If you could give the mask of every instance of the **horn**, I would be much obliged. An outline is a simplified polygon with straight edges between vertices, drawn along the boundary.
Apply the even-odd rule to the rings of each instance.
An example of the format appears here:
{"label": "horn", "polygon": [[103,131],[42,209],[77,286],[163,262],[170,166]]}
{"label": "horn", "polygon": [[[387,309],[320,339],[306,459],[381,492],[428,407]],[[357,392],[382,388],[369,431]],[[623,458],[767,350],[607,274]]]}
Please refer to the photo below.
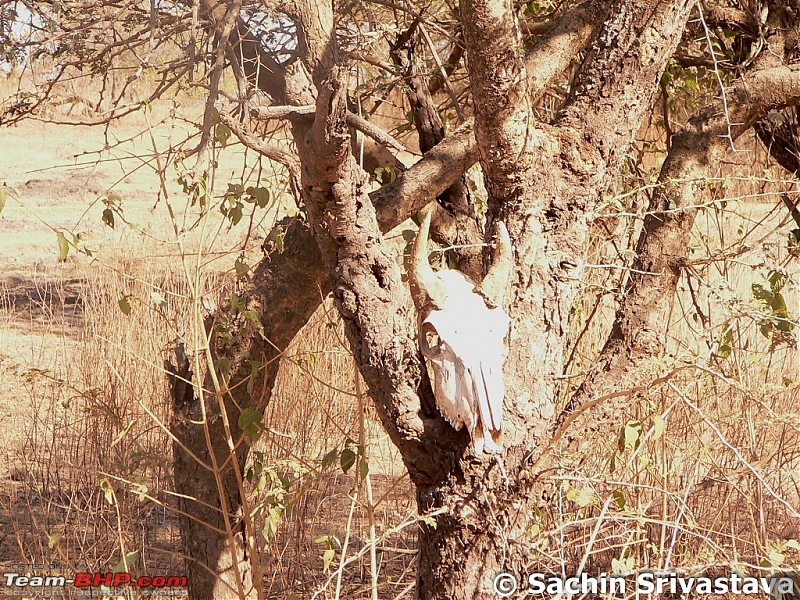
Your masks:
{"label": "horn", "polygon": [[508,231],[504,223],[500,221],[495,221],[495,249],[492,264],[482,282],[476,287],[476,291],[484,298],[490,308],[502,307],[507,285],[510,279],[514,264],[513,250]]}
{"label": "horn", "polygon": [[441,309],[447,296],[440,280],[431,267],[428,260],[428,240],[432,210],[427,210],[413,244],[411,259],[408,275],[412,298],[417,309],[420,314],[430,309]]}

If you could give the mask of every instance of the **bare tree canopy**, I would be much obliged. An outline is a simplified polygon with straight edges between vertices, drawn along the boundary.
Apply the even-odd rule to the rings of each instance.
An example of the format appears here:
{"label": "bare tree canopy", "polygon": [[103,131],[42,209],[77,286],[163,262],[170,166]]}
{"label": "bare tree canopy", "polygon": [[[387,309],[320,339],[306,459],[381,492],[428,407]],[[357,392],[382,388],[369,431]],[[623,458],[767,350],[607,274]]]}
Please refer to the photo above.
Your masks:
{"label": "bare tree canopy", "polygon": [[[236,142],[284,169],[299,216],[277,224],[268,240],[276,240],[232,305],[207,318],[207,340],[170,368],[173,400],[174,480],[191,598],[261,597],[262,570],[243,484],[253,442],[244,415],[264,416],[284,351],[330,293],[344,324],[347,341],[383,429],[398,450],[415,488],[419,523],[416,596],[425,600],[494,597],[497,574],[538,572],[559,552],[536,541],[543,514],[557,509],[562,488],[543,474],[615,462],[616,447],[635,453],[647,426],[656,431],[673,408],[651,402],[653,390],[668,388],[692,410],[706,401],[683,391],[684,377],[739,381],[730,353],[749,348],[731,320],[709,322],[714,291],[697,300],[703,269],[747,250],[742,243],[719,242],[719,256],[694,254],[697,217],[720,203],[715,186],[732,185],[720,168],[758,152],[793,175],[800,171],[796,105],[800,102],[799,8],[784,1],[595,0],[517,3],[509,0],[282,2],[0,2],[0,57],[22,82],[0,104],[0,124],[11,126],[30,118],[104,126],[182,93],[203,98],[192,136],[173,147],[159,171],[180,163],[187,197],[203,211],[217,148]],[[432,385],[425,362],[434,356],[412,310],[442,312],[425,236],[415,243],[408,274],[387,233],[427,208],[438,253],[486,300],[482,320],[508,314],[512,324],[475,352],[493,356],[438,372]],[[770,197],[783,219],[779,235],[788,259],[765,270],[771,279],[752,292],[765,310],[755,321],[769,350],[796,349],[797,306],[785,302],[783,289],[796,290],[799,221],[794,180]],[[774,515],[800,520],[797,494],[779,473],[760,473],[750,456],[745,465],[762,484]],[[692,298],[693,336],[716,346],[691,360],[670,331],[678,298]],[[434,396],[451,384],[451,394],[487,404],[473,423],[443,416]],[[52,105],[76,88],[83,90],[84,115],[56,116]],[[572,570],[585,567],[589,552],[562,558]],[[785,393],[797,399],[796,374],[786,374]],[[783,422],[784,436],[796,438],[798,423]],[[670,558],[652,556],[651,568],[668,568]],[[615,495],[595,506],[603,518]],[[514,268],[495,267],[494,250]],[[583,338],[588,330],[597,340],[591,348]],[[702,482],[688,478],[685,494]],[[463,322],[469,331],[489,324]],[[594,564],[611,563],[610,550]],[[217,328],[224,313],[231,329]]]}

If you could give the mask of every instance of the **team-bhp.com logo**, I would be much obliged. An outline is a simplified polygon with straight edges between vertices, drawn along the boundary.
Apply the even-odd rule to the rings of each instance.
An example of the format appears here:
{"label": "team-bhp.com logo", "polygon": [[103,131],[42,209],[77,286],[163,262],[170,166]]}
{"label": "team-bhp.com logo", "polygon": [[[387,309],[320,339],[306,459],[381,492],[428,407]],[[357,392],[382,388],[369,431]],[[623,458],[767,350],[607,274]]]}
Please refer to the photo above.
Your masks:
{"label": "team-bhp.com logo", "polygon": [[79,588],[107,587],[118,588],[125,586],[144,588],[186,588],[188,579],[184,576],[141,576],[134,578],[131,574],[123,572],[112,573],[108,572],[80,572],[69,578],[62,576],[52,576],[24,575],[17,573],[3,573],[4,584],[8,588],[62,588],[69,585]]}
{"label": "team-bhp.com logo", "polygon": [[98,587],[102,586],[119,587],[126,585],[141,587],[152,587],[156,588],[171,587],[186,587],[188,579],[184,576],[141,576],[135,579],[128,573],[90,573],[76,573],[73,585],[76,587]]}

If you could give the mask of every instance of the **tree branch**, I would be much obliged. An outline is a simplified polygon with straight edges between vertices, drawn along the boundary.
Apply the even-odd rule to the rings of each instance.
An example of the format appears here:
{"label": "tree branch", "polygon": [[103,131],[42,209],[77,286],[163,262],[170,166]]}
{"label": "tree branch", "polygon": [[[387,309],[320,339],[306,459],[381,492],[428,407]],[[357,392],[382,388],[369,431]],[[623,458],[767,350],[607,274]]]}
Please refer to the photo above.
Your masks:
{"label": "tree branch", "polygon": [[[432,234],[436,241],[446,246],[462,246],[456,253],[457,268],[477,282],[482,274],[482,264],[480,250],[474,243],[482,240],[482,231],[478,222],[475,206],[465,176],[463,176],[436,198],[438,205],[433,221]],[[418,64],[416,53],[418,33],[422,33],[422,25],[415,21],[408,29],[398,36],[390,48],[390,57],[404,79],[406,96],[410,105],[414,124],[418,137],[420,150],[424,153],[428,152],[445,138],[445,127],[429,89],[428,83]]]}
{"label": "tree branch", "polygon": [[606,173],[613,173],[618,162],[625,153],[643,121],[646,113],[652,106],[659,89],[658,83],[683,34],[684,26],[695,3],[689,0],[649,0],[633,4],[623,2],[615,4],[577,74],[575,83],[565,106],[554,123],[579,131],[592,146],[598,149],[605,162]]}
{"label": "tree branch", "polygon": [[532,100],[538,99],[556,79],[564,73],[568,66],[564,59],[573,60],[595,36],[599,30],[607,9],[607,2],[600,0],[588,0],[567,11],[548,31],[525,57],[525,63],[528,79],[529,94]]}
{"label": "tree branch", "polygon": [[423,360],[407,315],[408,293],[395,258],[383,242],[373,204],[366,195],[364,174],[352,155],[346,121],[346,99],[342,73],[335,68],[319,90],[315,121],[302,142],[296,138],[303,168],[304,199],[309,221],[319,246],[327,249],[322,259],[330,273],[334,299],[345,322],[347,337],[384,427],[399,450],[414,482],[419,485],[432,485],[444,479],[457,464],[457,457],[465,446],[464,436],[456,433],[432,407],[434,403]]}
{"label": "tree branch", "polygon": [[760,70],[743,76],[728,93],[730,114],[726,115],[719,99],[700,112],[684,130],[674,136],[672,148],[661,170],[658,187],[653,195],[637,246],[637,257],[632,266],[630,279],[623,293],[610,336],[586,378],[553,425],[553,431],[557,430],[570,414],[594,398],[633,386],[642,376],[640,369],[647,359],[662,354],[665,346],[669,309],[690,244],[690,236],[697,212],[693,210],[675,211],[675,206],[691,205],[710,175],[709,169],[721,163],[730,149],[729,128],[734,139],[740,136],[769,110],[800,102],[800,65]]}
{"label": "tree branch", "polygon": [[[249,356],[263,356],[265,367],[255,385],[264,391],[258,399],[242,398],[243,404],[262,411],[269,401],[276,374],[281,350],[285,348],[319,305],[330,289],[317,242],[306,225],[296,220],[285,229],[284,250],[265,259],[256,268],[248,295],[252,308],[260,314],[265,337],[254,335],[249,341]],[[386,232],[423,207],[449,187],[477,160],[479,155],[472,131],[472,122],[467,122],[443,140],[393,182],[370,194],[380,230]],[[585,13],[583,18],[570,22],[578,31],[571,33],[557,25],[551,35],[569,39],[569,43],[557,44],[561,51],[551,56],[538,46],[528,55],[535,64],[546,59],[550,79],[540,78],[530,93],[534,96],[543,93],[550,81],[568,67],[576,52],[590,41],[593,27],[586,27],[592,21],[590,13]],[[423,419],[421,423],[411,427],[400,422],[399,426],[407,431],[423,429],[426,440],[440,435],[439,419]],[[240,371],[233,370],[229,386],[235,389],[245,389],[235,383],[251,376],[246,364]],[[545,50],[554,42],[548,33],[540,43]],[[420,447],[420,460],[431,453]],[[258,70],[254,69],[249,75],[255,76]]]}
{"label": "tree branch", "polygon": [[[355,114],[348,111],[345,118],[348,125],[363,133],[385,147],[389,147],[402,152],[408,152],[407,148],[401,142],[373,123]],[[286,105],[284,106],[258,106],[250,107],[251,115],[260,120],[267,120],[284,118],[289,119],[304,115],[312,115],[316,113],[316,105],[295,106]]]}
{"label": "tree branch", "polygon": [[233,134],[248,148],[260,154],[285,166],[289,171],[291,176],[296,182],[300,182],[300,164],[295,154],[286,151],[275,145],[269,144],[258,138],[242,123],[223,111],[219,111],[219,121],[230,129]]}

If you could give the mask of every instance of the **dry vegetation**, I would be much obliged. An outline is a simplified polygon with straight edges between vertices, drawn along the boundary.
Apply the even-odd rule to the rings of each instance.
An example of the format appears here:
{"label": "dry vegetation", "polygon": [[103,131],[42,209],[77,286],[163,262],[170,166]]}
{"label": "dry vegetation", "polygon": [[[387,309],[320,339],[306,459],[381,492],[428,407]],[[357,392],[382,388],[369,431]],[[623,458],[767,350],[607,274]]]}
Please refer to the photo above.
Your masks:
{"label": "dry vegetation", "polygon": [[[223,307],[237,286],[233,265],[240,253],[251,266],[262,256],[258,246],[275,219],[290,209],[279,202],[267,210],[233,228],[213,210],[192,229],[198,207],[186,207],[174,174],[165,178],[173,217],[152,167],[153,144],[165,149],[186,129],[165,110],[152,142],[141,116],[109,130],[110,139],[132,140],[98,155],[82,153],[102,148],[109,140],[95,130],[31,123],[2,131],[0,168],[12,193],[0,218],[0,247],[8,260],[0,281],[0,432],[5,462],[0,473],[0,567],[16,563],[59,563],[55,572],[108,570],[135,551],[134,571],[151,574],[181,573],[170,473],[170,405],[163,365],[176,338],[196,348],[196,318],[204,297]],[[538,525],[524,535],[536,570],[628,571],[646,567],[702,572],[734,566],[751,574],[758,566],[792,570],[800,567],[800,428],[796,332],[766,338],[759,330],[770,314],[752,292],[754,282],[767,287],[771,270],[787,277],[782,293],[795,319],[798,311],[798,269],[786,245],[786,214],[774,193],[793,190],[753,144],[741,154],[742,164],[763,163],[763,178],[741,179],[739,165],[720,165],[719,180],[711,181],[696,228],[691,278],[683,280],[669,323],[670,351],[685,366],[667,378],[658,359],[628,413],[609,416],[601,439],[587,440],[577,451],[555,446],[542,466],[543,500]],[[381,598],[413,597],[416,518],[413,492],[401,463],[375,417],[344,343],[337,314],[327,302],[287,351],[254,459],[253,496],[267,598],[369,598],[375,585]],[[618,192],[639,198],[634,204],[612,197],[598,220],[585,294],[579,308],[570,376],[586,370],[608,325],[622,271],[606,266],[618,263],[639,223],[624,206],[646,206],[648,172],[664,155],[650,149]],[[242,168],[242,151],[230,146],[221,153],[214,190],[218,200],[230,183],[256,178],[282,199],[280,175],[267,166]],[[82,234],[79,246],[97,251],[91,259],[72,248],[65,262],[57,262],[56,230]],[[113,231],[100,221],[110,191],[119,193],[123,208]],[[370,468],[341,469],[342,452],[360,446]]]}

